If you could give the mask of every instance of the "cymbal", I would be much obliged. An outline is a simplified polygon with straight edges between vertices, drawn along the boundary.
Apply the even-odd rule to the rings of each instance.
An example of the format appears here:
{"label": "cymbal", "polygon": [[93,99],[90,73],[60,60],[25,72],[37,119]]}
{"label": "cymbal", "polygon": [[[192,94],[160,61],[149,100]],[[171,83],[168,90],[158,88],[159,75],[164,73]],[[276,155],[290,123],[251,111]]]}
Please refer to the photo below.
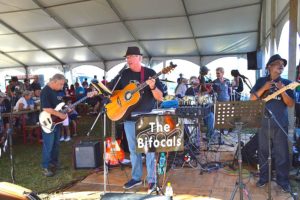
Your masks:
{"label": "cymbal", "polygon": [[160,81],[164,82],[175,83],[175,81],[173,81],[166,79],[160,79]]}
{"label": "cymbal", "polygon": [[98,84],[93,84],[92,82],[92,84],[97,90],[97,86],[105,92],[109,94],[110,95],[113,93],[109,90],[111,89],[109,89],[101,82],[96,83]]}

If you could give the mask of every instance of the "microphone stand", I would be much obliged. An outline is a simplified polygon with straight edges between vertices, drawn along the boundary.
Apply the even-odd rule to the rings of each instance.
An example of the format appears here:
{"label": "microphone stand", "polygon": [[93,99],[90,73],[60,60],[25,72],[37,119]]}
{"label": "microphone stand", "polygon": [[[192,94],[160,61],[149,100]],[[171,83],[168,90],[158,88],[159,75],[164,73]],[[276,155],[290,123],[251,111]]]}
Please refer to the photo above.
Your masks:
{"label": "microphone stand", "polygon": [[[265,109],[265,116],[268,120],[268,159],[267,157],[268,163],[268,199],[266,200],[272,200],[271,189],[271,178],[272,172],[271,174],[272,168],[272,153],[271,144],[272,140],[271,133],[271,120],[273,119],[276,124],[282,131],[286,136],[288,140],[290,140],[291,143],[292,141],[289,139],[288,134],[280,124],[270,109],[269,109],[266,104]],[[252,89],[246,80],[245,81],[246,77],[243,77],[242,79],[243,81],[247,86],[250,90]],[[290,193],[294,200],[295,199],[296,199],[295,193],[294,195],[291,190]],[[255,92],[253,93],[257,99],[261,99],[260,96],[259,98]]]}
{"label": "microphone stand", "polygon": [[[10,156],[9,154],[10,160],[11,169],[10,170],[12,181],[13,183],[17,182],[15,180],[15,162],[13,154],[13,140],[12,136],[13,132],[12,124],[13,120],[12,121],[13,113],[13,106],[16,100],[16,97],[12,96],[11,99],[10,108],[11,108],[9,116],[9,126],[7,130],[7,137],[9,148]],[[4,148],[6,148],[5,146]]]}
{"label": "microphone stand", "polygon": [[[106,139],[106,128],[107,130],[106,123],[107,117],[106,110],[105,106],[110,102],[109,100],[111,96],[112,95],[108,95],[107,99],[104,101],[103,110],[98,114],[97,119],[103,112],[103,125],[104,123],[103,130],[103,139],[104,137],[103,146],[103,168],[104,172],[103,183],[103,196],[106,192],[106,188],[107,176],[108,170],[106,164],[106,142],[105,137]],[[112,88],[111,94],[113,93],[120,80],[122,76],[123,71],[127,68],[127,65],[125,65],[120,71],[117,76],[118,76],[118,78],[114,85],[113,90]],[[100,196],[101,198],[101,195]]]}

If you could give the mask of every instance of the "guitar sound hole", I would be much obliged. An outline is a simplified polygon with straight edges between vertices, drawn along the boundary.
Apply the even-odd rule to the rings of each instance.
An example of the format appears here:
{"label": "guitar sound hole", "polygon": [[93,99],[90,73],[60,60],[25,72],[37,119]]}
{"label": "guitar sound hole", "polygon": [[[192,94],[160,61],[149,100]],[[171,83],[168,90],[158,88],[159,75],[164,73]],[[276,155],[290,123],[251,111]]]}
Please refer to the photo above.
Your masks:
{"label": "guitar sound hole", "polygon": [[132,93],[130,92],[126,92],[125,97],[126,101],[127,100],[131,99],[132,95]]}

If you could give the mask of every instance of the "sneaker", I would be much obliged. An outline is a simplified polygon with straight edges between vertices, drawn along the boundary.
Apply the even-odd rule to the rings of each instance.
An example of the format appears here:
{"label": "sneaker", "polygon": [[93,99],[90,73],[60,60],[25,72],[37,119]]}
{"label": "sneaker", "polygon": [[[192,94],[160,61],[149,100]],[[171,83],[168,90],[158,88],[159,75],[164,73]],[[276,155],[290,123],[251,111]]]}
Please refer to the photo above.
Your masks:
{"label": "sneaker", "polygon": [[78,134],[76,133],[74,133],[73,136],[78,136]]}
{"label": "sneaker", "polygon": [[54,174],[50,169],[46,168],[43,169],[43,173],[46,177],[50,177],[54,176]]}
{"label": "sneaker", "polygon": [[131,180],[124,184],[123,188],[126,189],[130,189],[134,187],[142,184],[142,181],[141,180],[137,181],[133,179],[131,179]]}
{"label": "sneaker", "polygon": [[148,186],[148,194],[151,194],[154,190],[155,192],[155,185],[157,184],[153,183],[149,183]]}
{"label": "sneaker", "polygon": [[61,136],[60,139],[61,142],[65,140],[63,136]]}
{"label": "sneaker", "polygon": [[60,165],[56,165],[51,163],[50,162],[49,167],[52,172],[55,172],[63,169]]}
{"label": "sneaker", "polygon": [[266,184],[266,182],[260,181],[261,180],[257,181],[256,186],[257,187],[261,188],[265,186]]}
{"label": "sneaker", "polygon": [[278,185],[280,186],[282,191],[285,193],[290,193],[291,192],[291,188],[289,184],[285,185],[281,186],[283,185]]}
{"label": "sneaker", "polygon": [[69,136],[65,139],[63,140],[66,142],[67,142],[71,140],[70,136]]}

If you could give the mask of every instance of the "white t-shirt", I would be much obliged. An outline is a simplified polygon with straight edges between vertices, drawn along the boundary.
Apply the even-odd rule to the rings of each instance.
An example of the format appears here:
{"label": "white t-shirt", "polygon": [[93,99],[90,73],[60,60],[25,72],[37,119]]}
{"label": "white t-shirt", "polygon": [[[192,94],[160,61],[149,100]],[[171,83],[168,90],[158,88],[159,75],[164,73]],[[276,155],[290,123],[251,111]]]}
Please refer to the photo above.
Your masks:
{"label": "white t-shirt", "polygon": [[14,108],[15,111],[18,111],[18,109],[21,102],[24,106],[22,107],[25,109],[27,109],[29,105],[28,104],[25,98],[26,97],[21,97],[17,102]]}

